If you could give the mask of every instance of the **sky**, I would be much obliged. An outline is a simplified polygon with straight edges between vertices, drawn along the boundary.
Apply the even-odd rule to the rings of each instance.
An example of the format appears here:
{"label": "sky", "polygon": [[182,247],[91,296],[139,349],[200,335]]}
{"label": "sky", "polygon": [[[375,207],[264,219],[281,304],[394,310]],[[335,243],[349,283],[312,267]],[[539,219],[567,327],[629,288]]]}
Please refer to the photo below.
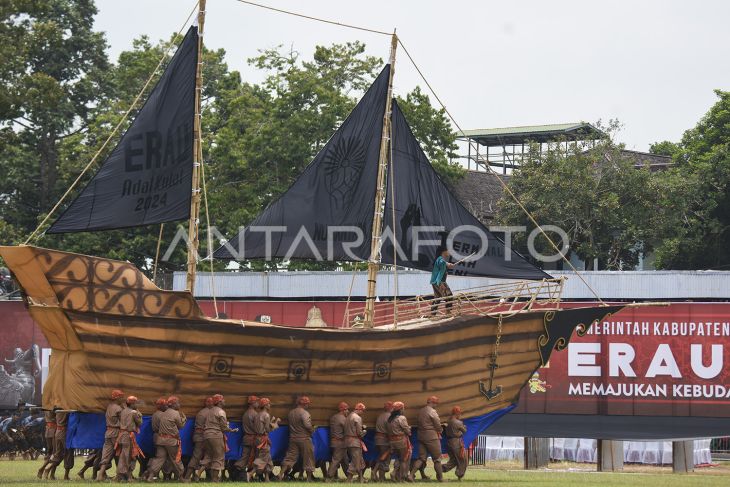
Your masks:
{"label": "sky", "polygon": [[[647,151],[652,143],[664,140],[679,141],[684,131],[694,126],[716,100],[714,89],[730,90],[730,1],[613,0],[609,1],[535,0],[508,1],[358,0],[257,0],[260,3],[313,16],[389,32],[394,29],[443,102],[463,129],[471,129],[617,119],[624,125],[617,138],[632,150]],[[367,44],[367,53],[387,60],[390,42],[387,36],[320,23],[269,11],[232,0],[207,0],[204,42],[208,48],[225,48],[228,67],[240,71],[244,80],[258,83],[264,75],[246,62],[260,50],[282,45],[300,52],[306,60],[317,46],[358,40]],[[96,30],[105,30],[112,60],[132,46],[132,40],[144,34],[154,40],[165,39],[178,30],[196,3],[190,0],[97,0]],[[396,57],[394,91],[402,95],[424,83],[401,49]]]}

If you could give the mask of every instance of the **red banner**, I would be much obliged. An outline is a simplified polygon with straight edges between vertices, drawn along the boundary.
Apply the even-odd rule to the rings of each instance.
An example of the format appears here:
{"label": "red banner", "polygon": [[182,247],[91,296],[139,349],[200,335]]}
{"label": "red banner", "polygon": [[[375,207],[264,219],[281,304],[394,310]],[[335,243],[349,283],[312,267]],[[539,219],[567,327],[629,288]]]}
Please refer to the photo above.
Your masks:
{"label": "red banner", "polygon": [[719,417],[730,417],[730,327],[730,303],[681,303],[667,306],[627,308],[595,325],[582,337],[574,336],[566,350],[553,353],[547,366],[538,370],[522,393],[516,412],[558,414]]}

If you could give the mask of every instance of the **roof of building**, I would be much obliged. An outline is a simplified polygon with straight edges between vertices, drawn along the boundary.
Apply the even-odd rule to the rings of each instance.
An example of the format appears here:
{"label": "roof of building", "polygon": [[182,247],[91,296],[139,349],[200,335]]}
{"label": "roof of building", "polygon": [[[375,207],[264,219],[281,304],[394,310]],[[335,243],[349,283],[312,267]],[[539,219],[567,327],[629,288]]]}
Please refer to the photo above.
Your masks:
{"label": "roof of building", "polygon": [[605,133],[589,123],[583,122],[575,122],[571,123],[527,126],[467,130],[457,132],[457,137],[475,140],[481,145],[488,146],[496,146],[520,144],[530,142],[550,142],[560,138],[575,139],[595,139],[605,137]]}
{"label": "roof of building", "polygon": [[496,211],[496,203],[501,198],[503,191],[503,187],[497,178],[501,178],[506,182],[510,176],[498,176],[493,173],[484,171],[465,171],[464,176],[454,184],[452,189],[454,194],[465,207],[483,223],[487,223],[493,218]]}
{"label": "roof of building", "polygon": [[622,152],[624,155],[633,159],[636,168],[646,167],[653,171],[665,169],[669,166],[673,164],[672,158],[670,156],[654,154],[645,152],[624,149]]}

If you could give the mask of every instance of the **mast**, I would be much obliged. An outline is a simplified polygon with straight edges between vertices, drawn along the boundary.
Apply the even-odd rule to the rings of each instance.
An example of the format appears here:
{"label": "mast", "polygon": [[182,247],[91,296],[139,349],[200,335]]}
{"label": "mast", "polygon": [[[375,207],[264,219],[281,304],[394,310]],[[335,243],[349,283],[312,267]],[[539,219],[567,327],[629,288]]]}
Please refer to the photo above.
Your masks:
{"label": "mast", "polygon": [[365,328],[373,328],[374,310],[377,275],[381,259],[381,239],[386,190],[385,186],[388,161],[389,148],[391,135],[392,86],[393,82],[397,37],[394,30],[391,41],[390,60],[390,68],[387,94],[379,156],[379,162],[374,209],[370,257],[368,263],[368,273],[367,292],[364,323]]}
{"label": "mast", "polygon": [[205,15],[206,0],[199,0],[198,21],[198,60],[196,68],[195,96],[194,135],[191,207],[188,232],[188,245],[186,289],[193,293],[195,281],[199,240],[198,235],[200,202],[201,198],[200,189],[200,167],[202,162],[201,104],[203,39]]}

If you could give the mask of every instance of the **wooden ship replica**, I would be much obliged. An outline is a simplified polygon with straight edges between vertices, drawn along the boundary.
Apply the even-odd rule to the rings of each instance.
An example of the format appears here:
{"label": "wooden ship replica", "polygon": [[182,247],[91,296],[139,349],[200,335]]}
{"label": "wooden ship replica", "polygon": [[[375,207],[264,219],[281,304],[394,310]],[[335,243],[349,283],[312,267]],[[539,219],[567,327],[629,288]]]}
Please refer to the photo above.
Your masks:
{"label": "wooden ship replica", "polygon": [[[161,290],[131,263],[25,245],[0,248],[0,253],[20,287],[28,309],[52,347],[52,362],[43,392],[43,406],[88,412],[103,412],[111,389],[119,388],[146,400],[142,413],[153,412],[153,398],[165,393],[179,395],[186,412],[193,414],[208,394],[225,394],[230,417],[239,416],[248,393],[271,398],[274,416],[285,417],[296,395],[309,395],[314,424],[324,426],[340,401],[367,403],[365,423],[371,425],[384,400],[404,400],[411,425],[426,396],[439,395],[444,412],[460,404],[468,421],[509,411],[535,370],[547,362],[552,352],[566,347],[574,331],[585,332],[592,323],[618,311],[618,307],[561,308],[562,279],[554,279],[507,248],[456,200],[431,166],[392,95],[396,42],[393,34],[390,61],[343,124],[289,190],[267,208],[254,222],[215,253],[215,258],[314,258],[319,252],[335,261],[359,260],[368,263],[368,295],[363,307],[349,309],[347,323],[361,326],[324,329],[302,328],[206,317],[194,299],[202,155],[200,127],[201,54],[205,4],[202,0],[197,25],[191,27],[140,113],[92,179],[47,231],[52,232],[98,231],[189,219],[189,238],[187,291]],[[462,248],[479,249],[478,231],[487,236],[489,251],[456,267],[460,275],[506,278],[505,284],[454,294],[449,310],[442,305],[435,318],[430,316],[431,299],[376,301],[377,271],[383,264],[430,270],[436,255],[436,245],[413,252],[408,230],[419,225],[451,229],[467,225],[475,231],[460,235]],[[344,237],[330,241],[296,238],[302,227],[312,236],[345,226],[357,226],[369,237],[356,245]],[[285,227],[290,230],[270,235],[274,255],[265,255],[265,235],[251,230],[257,226]],[[395,251],[394,240],[407,250],[402,257]],[[425,237],[441,241],[442,234],[434,230]]]}

